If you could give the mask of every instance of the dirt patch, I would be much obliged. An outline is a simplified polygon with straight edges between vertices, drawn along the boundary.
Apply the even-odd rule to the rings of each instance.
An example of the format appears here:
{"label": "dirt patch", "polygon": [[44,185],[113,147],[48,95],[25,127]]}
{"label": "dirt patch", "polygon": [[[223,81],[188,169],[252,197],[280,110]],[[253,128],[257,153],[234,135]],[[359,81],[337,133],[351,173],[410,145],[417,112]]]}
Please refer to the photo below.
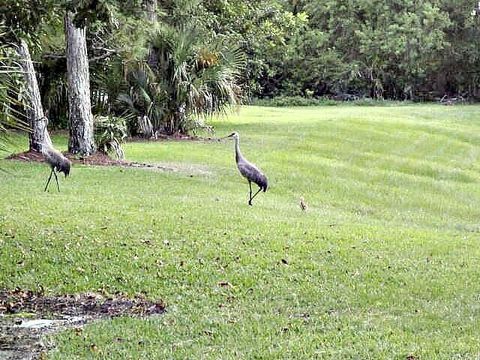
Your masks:
{"label": "dirt patch", "polygon": [[[67,157],[72,163],[88,165],[109,166],[135,167],[138,168],[148,168],[155,167],[155,164],[150,164],[134,162],[128,162],[130,161],[112,159],[107,155],[100,152],[96,152],[95,154],[85,157],[79,157],[78,155],[74,155],[64,151],[63,155]],[[13,160],[31,162],[45,162],[45,158],[41,153],[33,151],[27,151],[21,153],[10,155],[5,159]],[[159,166],[159,170],[171,170],[166,167]]]}
{"label": "dirt patch", "polygon": [[122,295],[108,296],[92,293],[71,295],[47,296],[37,292],[16,289],[12,291],[0,290],[0,359],[35,359],[41,357],[42,353],[48,350],[49,346],[42,342],[42,337],[49,333],[63,330],[70,327],[79,327],[94,320],[124,316],[144,317],[165,313],[165,306],[162,301],[156,302],[149,301],[139,296],[131,298]]}
{"label": "dirt patch", "polygon": [[[78,155],[74,155],[67,152],[62,153],[73,163],[89,165],[112,166],[129,166],[134,163],[128,161],[112,159],[107,155],[103,153],[99,152],[87,157],[79,157]],[[10,155],[6,159],[12,160],[41,162],[45,162],[44,156],[41,153],[33,151],[27,151],[21,153]]]}
{"label": "dirt patch", "polygon": [[158,134],[154,137],[148,138],[137,136],[129,137],[127,142],[148,142],[153,141],[151,142],[160,141],[194,141],[211,142],[209,141],[216,142],[222,139],[215,137],[204,137],[193,135],[187,135],[179,133],[176,133],[172,135]]}
{"label": "dirt patch", "polygon": [[[67,152],[63,152],[63,155],[67,157],[73,163],[89,165],[109,166],[156,167],[153,164],[141,163],[115,159],[102,152],[97,151],[97,152],[89,156],[84,157]],[[172,135],[160,135],[156,138],[147,139],[139,137],[134,137],[130,138],[130,141],[135,142],[150,142],[170,140],[175,141],[192,141],[215,142],[221,141],[221,139],[208,137],[209,138],[178,134]],[[41,153],[34,151],[25,151],[25,152],[10,155],[5,159],[12,160],[42,162],[46,161]],[[157,167],[162,170],[162,165]]]}
{"label": "dirt patch", "polygon": [[46,296],[39,292],[35,292],[27,290],[16,289],[12,291],[0,290],[0,314],[13,314],[21,312],[31,312],[43,316],[49,315],[54,318],[58,315],[62,316],[66,315],[75,316],[85,315],[108,316],[135,315],[149,315],[163,312],[165,307],[161,301],[157,303],[148,301],[141,297],[128,298],[122,295],[108,297],[95,293],[53,296]]}
{"label": "dirt patch", "polygon": [[[206,176],[211,174],[207,167],[202,167],[197,165],[177,164],[172,164],[164,163],[158,164],[134,162],[113,159],[103,153],[99,152],[87,157],[81,157],[65,152],[64,155],[74,163],[87,165],[106,166],[117,166],[129,168],[135,168],[144,170],[180,172],[190,174],[190,176],[199,175]],[[32,151],[25,152],[11,155],[6,159],[21,161],[45,162],[44,156],[40,153]]]}

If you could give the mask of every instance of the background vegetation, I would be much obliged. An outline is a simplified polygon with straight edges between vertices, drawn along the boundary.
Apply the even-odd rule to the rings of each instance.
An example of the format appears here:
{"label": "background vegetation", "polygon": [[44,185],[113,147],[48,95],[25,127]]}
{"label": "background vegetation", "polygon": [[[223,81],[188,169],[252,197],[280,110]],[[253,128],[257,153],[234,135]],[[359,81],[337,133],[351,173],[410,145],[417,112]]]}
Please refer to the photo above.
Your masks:
{"label": "background vegetation", "polygon": [[480,67],[479,20],[472,13],[475,3],[470,0],[411,0],[387,2],[372,0],[365,1],[343,0],[261,0],[257,1],[197,0],[131,0],[127,1],[103,0],[66,1],[39,0],[34,2],[18,1],[8,6],[1,16],[8,29],[31,41],[40,85],[43,104],[53,127],[66,127],[68,114],[63,16],[66,9],[76,9],[76,22],[86,27],[94,115],[125,117],[131,135],[151,136],[155,132],[187,132],[199,124],[202,117],[224,109],[226,105],[280,97],[293,105],[314,103],[318,97],[339,100],[354,100],[365,98],[399,100],[437,100],[445,96],[476,100],[479,96]]}

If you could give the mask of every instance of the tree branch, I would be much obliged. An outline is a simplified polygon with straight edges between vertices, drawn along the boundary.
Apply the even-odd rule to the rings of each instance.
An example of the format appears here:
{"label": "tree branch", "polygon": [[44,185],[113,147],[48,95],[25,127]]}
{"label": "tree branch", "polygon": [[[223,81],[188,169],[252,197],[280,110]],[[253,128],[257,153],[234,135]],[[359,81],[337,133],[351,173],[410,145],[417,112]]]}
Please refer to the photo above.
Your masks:
{"label": "tree branch", "polygon": [[[95,47],[92,49],[99,50],[106,52],[104,54],[89,58],[89,63],[93,63],[97,61],[102,60],[112,55],[118,54],[118,50],[98,47]],[[66,59],[65,55],[58,54],[48,53],[43,55],[44,60],[45,59]]]}

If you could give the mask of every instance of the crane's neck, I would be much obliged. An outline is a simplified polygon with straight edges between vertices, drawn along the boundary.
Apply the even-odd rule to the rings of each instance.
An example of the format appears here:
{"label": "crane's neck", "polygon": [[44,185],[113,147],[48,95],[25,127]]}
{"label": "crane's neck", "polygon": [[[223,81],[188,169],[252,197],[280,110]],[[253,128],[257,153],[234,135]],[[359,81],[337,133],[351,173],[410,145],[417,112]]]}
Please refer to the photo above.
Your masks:
{"label": "crane's neck", "polygon": [[242,154],[240,150],[239,142],[239,138],[237,136],[235,139],[235,150],[236,162],[238,163],[239,160],[243,158]]}

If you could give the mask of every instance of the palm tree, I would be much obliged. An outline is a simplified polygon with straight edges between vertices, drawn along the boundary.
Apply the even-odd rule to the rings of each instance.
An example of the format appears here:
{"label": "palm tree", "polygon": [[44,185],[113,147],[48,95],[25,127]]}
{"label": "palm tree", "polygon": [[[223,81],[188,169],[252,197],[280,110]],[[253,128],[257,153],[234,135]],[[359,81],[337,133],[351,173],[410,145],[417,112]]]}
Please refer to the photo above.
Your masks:
{"label": "palm tree", "polygon": [[147,63],[143,62],[138,62],[131,68],[127,70],[127,88],[117,96],[117,100],[119,107],[123,112],[122,114],[127,120],[133,133],[142,135],[146,137],[152,137],[155,131],[161,128],[163,119],[165,115],[165,105],[168,100],[165,92],[156,80],[156,76]]}
{"label": "palm tree", "polygon": [[17,60],[17,55],[14,47],[1,40],[5,33],[0,27],[0,151],[6,150],[8,132],[6,127],[20,129],[29,131],[26,123],[21,120],[23,115],[18,109],[22,106],[19,94],[19,84],[23,79],[21,67]]}
{"label": "palm tree", "polygon": [[238,83],[241,72],[245,65],[245,56],[239,49],[225,41],[220,37],[207,39],[197,27],[183,24],[177,25],[163,25],[158,27],[151,39],[152,49],[156,55],[158,62],[154,68],[143,62],[128,72],[129,91],[118,96],[119,102],[125,107],[131,116],[146,117],[151,121],[154,130],[172,134],[177,132],[186,133],[193,122],[198,123],[197,119],[220,112],[225,111],[229,105],[237,105],[241,99],[241,88]]}

